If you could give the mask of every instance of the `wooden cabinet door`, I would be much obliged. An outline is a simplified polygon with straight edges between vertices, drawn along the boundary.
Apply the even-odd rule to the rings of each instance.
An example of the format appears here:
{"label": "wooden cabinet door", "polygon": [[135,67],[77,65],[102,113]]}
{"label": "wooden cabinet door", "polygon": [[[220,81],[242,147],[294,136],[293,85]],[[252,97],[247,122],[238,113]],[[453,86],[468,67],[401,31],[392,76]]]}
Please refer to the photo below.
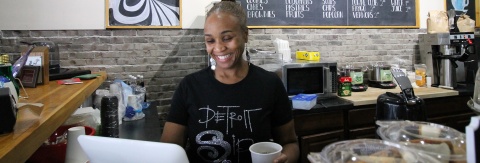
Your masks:
{"label": "wooden cabinet door", "polygon": [[295,130],[298,136],[302,136],[309,135],[336,130],[343,129],[344,125],[344,123],[343,110],[340,110],[336,111],[328,112],[296,115],[294,116],[295,128]]}
{"label": "wooden cabinet door", "polygon": [[347,134],[347,139],[371,138],[376,138],[375,123],[374,117],[375,119],[376,110],[375,105],[367,105],[369,106],[362,107],[358,109],[349,110],[348,112],[348,116],[347,127],[348,125]]}
{"label": "wooden cabinet door", "polygon": [[344,133],[343,129],[339,130],[317,134],[305,136],[300,137],[300,152],[301,150],[300,157],[300,162],[307,163],[309,162],[307,158],[308,153],[313,152],[321,152],[322,149],[326,146],[332,143],[344,140]]}
{"label": "wooden cabinet door", "polygon": [[467,106],[467,102],[470,98],[470,96],[455,96],[453,97],[448,97],[429,99],[425,100],[426,104],[427,120],[429,122],[440,124],[453,128],[461,132],[465,132],[465,128],[470,122],[470,117],[477,115]]}
{"label": "wooden cabinet door", "polygon": [[461,132],[465,133],[465,128],[468,124],[469,125],[471,117],[477,115],[474,113],[463,113],[465,114],[460,114],[447,116],[437,117],[429,119],[428,121],[434,123],[439,124],[453,128]]}
{"label": "wooden cabinet door", "polygon": [[467,101],[471,98],[468,96],[455,96],[451,97],[446,97],[429,99],[425,99],[425,105],[426,109],[427,119],[428,120],[439,117],[454,115],[462,114],[463,113],[473,113],[473,112],[467,105]]}

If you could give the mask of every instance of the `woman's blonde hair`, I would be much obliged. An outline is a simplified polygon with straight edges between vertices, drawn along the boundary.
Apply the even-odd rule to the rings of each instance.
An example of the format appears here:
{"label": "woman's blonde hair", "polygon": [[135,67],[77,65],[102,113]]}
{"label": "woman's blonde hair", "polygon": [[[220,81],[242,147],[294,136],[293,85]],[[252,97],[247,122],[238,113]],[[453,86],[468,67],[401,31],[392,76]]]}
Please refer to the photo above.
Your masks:
{"label": "woman's blonde hair", "polygon": [[244,10],[240,5],[233,1],[223,0],[223,1],[215,3],[213,7],[207,12],[206,18],[208,18],[211,14],[215,13],[219,13],[221,12],[230,14],[238,19],[239,24],[241,28],[242,32],[248,32],[248,29],[246,19],[246,14]]}

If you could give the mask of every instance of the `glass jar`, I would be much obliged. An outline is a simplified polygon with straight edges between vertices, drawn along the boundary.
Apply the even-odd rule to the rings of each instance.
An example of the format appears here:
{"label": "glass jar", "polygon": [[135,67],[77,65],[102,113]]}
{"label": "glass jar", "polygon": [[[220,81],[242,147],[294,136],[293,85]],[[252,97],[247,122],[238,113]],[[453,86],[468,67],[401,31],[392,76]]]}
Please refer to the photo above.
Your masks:
{"label": "glass jar", "polygon": [[426,87],[426,69],[427,69],[425,64],[416,64],[414,65],[415,71],[415,82],[417,86],[422,87]]}

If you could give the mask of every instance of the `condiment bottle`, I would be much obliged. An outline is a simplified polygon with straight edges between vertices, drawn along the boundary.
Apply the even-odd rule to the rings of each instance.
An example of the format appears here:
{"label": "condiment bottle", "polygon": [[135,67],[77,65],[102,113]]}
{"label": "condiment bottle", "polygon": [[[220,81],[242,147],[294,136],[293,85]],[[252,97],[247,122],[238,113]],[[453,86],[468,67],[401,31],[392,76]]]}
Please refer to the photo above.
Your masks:
{"label": "condiment bottle", "polygon": [[415,82],[417,86],[422,87],[426,86],[426,65],[424,64],[416,64],[414,65],[415,69]]}

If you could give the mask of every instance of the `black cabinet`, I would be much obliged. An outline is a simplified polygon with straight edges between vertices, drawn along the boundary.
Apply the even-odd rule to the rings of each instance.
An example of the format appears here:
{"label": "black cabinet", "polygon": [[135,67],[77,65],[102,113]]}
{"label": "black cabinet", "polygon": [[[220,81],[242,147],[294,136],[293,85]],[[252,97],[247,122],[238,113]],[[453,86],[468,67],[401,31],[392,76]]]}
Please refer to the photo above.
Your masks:
{"label": "black cabinet", "polygon": [[455,129],[461,132],[465,132],[465,128],[470,122],[470,118],[476,114],[466,105],[471,96],[455,96],[453,97],[446,97],[430,99],[425,100],[426,107],[427,121],[430,122],[444,125]]}
{"label": "black cabinet", "polygon": [[300,155],[300,162],[307,163],[309,162],[307,158],[308,153],[311,152],[319,152],[326,146],[332,143],[344,140],[344,131],[342,130],[335,130],[337,131],[322,132],[322,133],[304,136],[301,136],[299,141],[301,154]]}
{"label": "black cabinet", "polygon": [[[476,114],[468,108],[467,101],[471,98],[468,96],[452,96],[450,97],[444,97],[438,98],[424,99],[425,103],[425,108],[427,116],[427,122],[430,122],[444,125],[455,129],[461,132],[465,132],[465,128],[470,122],[470,118]],[[347,121],[346,125],[347,139],[370,138],[375,138],[376,132],[374,118],[376,109],[376,105],[366,105],[364,106],[357,106],[352,109],[348,111]]]}
{"label": "black cabinet", "polygon": [[376,129],[375,128],[375,119],[374,121],[375,113],[375,105],[366,105],[368,106],[355,107],[355,109],[349,110],[348,109],[347,124],[347,130],[346,128],[347,139],[371,138],[375,138]]}
{"label": "black cabinet", "polygon": [[313,152],[320,152],[325,146],[329,144],[337,141],[344,140],[344,127],[343,110],[339,109],[341,110],[318,113],[310,114],[298,114],[294,116],[295,126],[296,133],[299,138],[300,154],[300,162],[308,162],[307,157],[308,153]]}
{"label": "black cabinet", "polygon": [[[375,103],[370,105],[356,106],[350,106],[337,109],[314,109],[307,111],[294,111],[295,130],[299,139],[300,151],[300,162],[308,162],[307,157],[308,153],[313,152],[320,152],[326,146],[337,141],[354,139],[369,138],[376,138],[375,112],[376,107]],[[470,118],[476,114],[468,108],[467,103],[471,96],[464,96],[454,96],[428,99],[424,99],[425,103],[425,108],[427,116],[427,122],[441,124],[455,129],[464,132],[466,127],[470,122]]]}

